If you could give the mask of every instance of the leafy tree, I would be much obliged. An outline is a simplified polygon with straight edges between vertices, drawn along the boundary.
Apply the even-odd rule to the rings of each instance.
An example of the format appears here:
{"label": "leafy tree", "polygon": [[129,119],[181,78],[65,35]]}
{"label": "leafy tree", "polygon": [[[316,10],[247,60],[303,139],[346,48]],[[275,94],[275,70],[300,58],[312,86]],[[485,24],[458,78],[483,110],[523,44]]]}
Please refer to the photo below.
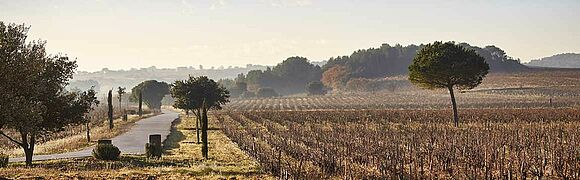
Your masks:
{"label": "leafy tree", "polygon": [[444,43],[440,42],[435,42],[424,47],[417,55],[409,67],[409,80],[413,83],[423,88],[429,89],[442,88],[447,88],[450,94],[453,110],[454,120],[454,124],[457,128],[459,122],[456,103],[453,89],[456,87],[460,89],[472,89],[481,83],[483,79],[488,73],[489,67],[484,58],[476,54],[475,51],[466,49],[451,42]]}
{"label": "leafy tree", "polygon": [[[53,55],[47,55],[45,49],[45,41],[26,42],[27,33],[29,28],[22,25],[0,23],[0,83],[0,121],[0,134],[21,147],[25,153],[27,166],[31,166],[34,149],[38,139],[46,134],[62,131],[66,126],[84,124],[84,116],[90,109],[92,103],[90,99],[94,99],[94,94],[82,94],[66,91],[65,86],[72,77],[77,66],[75,61],[70,61],[67,56]],[[3,129],[10,129],[17,132],[17,136],[4,133]]]}
{"label": "leafy tree", "polygon": [[318,81],[314,81],[307,84],[306,89],[308,93],[308,95],[324,95],[326,94],[326,90],[323,85],[322,82]]}
{"label": "leafy tree", "polygon": [[153,110],[157,109],[157,110],[161,109],[162,100],[165,95],[169,94],[169,84],[163,82],[159,82],[155,80],[149,80],[143,82],[132,88],[132,93],[130,97],[130,101],[137,102],[139,98],[139,94],[142,93],[143,102],[147,105],[148,108]]}
{"label": "leafy tree", "polygon": [[[81,101],[84,102],[88,103],[89,108],[90,106],[89,111],[90,111],[94,110],[95,106],[96,108],[100,102],[97,98],[96,95],[96,91],[95,91],[92,86],[88,91],[82,92],[76,92],[79,93]],[[85,120],[86,132],[87,138],[87,142],[89,142],[91,141],[90,134],[90,122],[91,118],[88,113],[86,113],[83,119]]]}
{"label": "leafy tree", "polygon": [[120,113],[124,114],[123,113],[122,102],[122,96],[127,93],[126,92],[125,90],[127,89],[124,87],[118,87],[117,91],[119,104],[119,109]]}
{"label": "leafy tree", "polygon": [[[193,112],[197,118],[196,125],[201,123],[202,154],[204,158],[208,159],[208,144],[207,135],[208,123],[207,112],[212,109],[221,109],[229,100],[229,92],[223,87],[213,80],[205,76],[195,77],[190,77],[186,80],[177,81],[172,85],[171,92],[172,97],[175,99],[174,107],[180,109]],[[196,127],[198,134],[198,142],[199,140],[199,128]]]}

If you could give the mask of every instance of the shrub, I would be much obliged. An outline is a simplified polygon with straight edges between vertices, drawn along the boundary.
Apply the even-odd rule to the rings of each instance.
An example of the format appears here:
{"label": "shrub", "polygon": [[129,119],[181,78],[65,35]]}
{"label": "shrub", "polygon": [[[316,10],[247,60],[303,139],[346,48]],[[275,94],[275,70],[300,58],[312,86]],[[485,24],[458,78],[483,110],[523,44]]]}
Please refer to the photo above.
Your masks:
{"label": "shrub", "polygon": [[120,156],[120,150],[115,146],[111,144],[98,144],[93,150],[92,154],[95,158],[103,160],[118,160]]}
{"label": "shrub", "polygon": [[9,156],[4,154],[0,154],[0,168],[3,168],[8,166],[9,158]]}
{"label": "shrub", "polygon": [[264,88],[259,88],[257,94],[258,97],[276,97],[280,95],[273,89],[271,88],[266,88],[268,87]]}
{"label": "shrub", "polygon": [[147,143],[146,144],[146,156],[149,158],[154,158],[152,157],[159,158],[160,158],[162,154],[162,150],[161,146],[151,145],[153,144]]}

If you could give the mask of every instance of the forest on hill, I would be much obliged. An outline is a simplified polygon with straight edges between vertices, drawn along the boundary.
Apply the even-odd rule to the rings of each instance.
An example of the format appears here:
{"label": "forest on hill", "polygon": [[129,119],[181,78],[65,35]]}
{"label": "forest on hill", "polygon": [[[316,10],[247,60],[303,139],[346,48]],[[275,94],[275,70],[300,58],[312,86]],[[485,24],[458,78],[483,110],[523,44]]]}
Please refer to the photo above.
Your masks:
{"label": "forest on hill", "polygon": [[563,54],[559,54],[548,57],[540,58],[542,59],[532,60],[524,65],[534,67],[541,67],[562,68],[580,68],[580,54],[578,53],[561,53]]}
{"label": "forest on hill", "polygon": [[[398,44],[394,46],[387,44],[383,44],[378,48],[373,48],[357,50],[348,56],[340,56],[331,58],[322,66],[313,64],[307,59],[303,57],[290,57],[272,68],[268,68],[265,70],[254,70],[250,71],[246,74],[241,74],[233,80],[222,80],[221,82],[234,91],[241,91],[234,84],[244,83],[242,92],[246,90],[257,92],[262,88],[270,88],[282,95],[301,93],[306,92],[305,87],[310,83],[320,81],[328,88],[336,90],[344,89],[370,91],[387,88],[392,89],[401,84],[405,84],[405,80],[390,80],[387,82],[379,79],[396,76],[405,75],[408,73],[408,67],[417,53],[425,45],[413,45],[403,46]],[[489,65],[491,72],[507,72],[522,71],[528,68],[521,64],[519,59],[515,59],[507,55],[505,51],[493,45],[484,47],[473,46],[466,43],[459,43],[460,46],[475,51],[478,55],[482,56]]]}

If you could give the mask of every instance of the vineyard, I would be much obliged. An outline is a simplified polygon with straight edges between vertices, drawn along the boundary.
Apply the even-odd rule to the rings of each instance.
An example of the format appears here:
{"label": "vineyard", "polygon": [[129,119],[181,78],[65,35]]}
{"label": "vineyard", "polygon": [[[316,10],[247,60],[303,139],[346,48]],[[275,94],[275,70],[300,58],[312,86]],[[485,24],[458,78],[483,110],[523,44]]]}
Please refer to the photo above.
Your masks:
{"label": "vineyard", "polygon": [[330,111],[291,111],[225,112],[217,115],[224,132],[243,149],[263,164],[265,170],[284,178],[307,179],[332,178],[361,179],[412,178],[501,179],[511,178],[554,177],[573,179],[580,178],[580,134],[580,111],[576,109],[488,109],[486,110],[463,110],[461,114],[462,125],[459,129],[452,127],[447,110],[375,110],[353,111],[344,110]]}
{"label": "vineyard", "polygon": [[234,99],[222,112],[215,114],[224,132],[245,151],[262,163],[264,169],[284,179],[481,179],[510,179],[551,178],[580,179],[580,109],[580,71],[546,71],[503,74],[491,74],[479,88],[458,93],[460,128],[453,128],[448,91],[429,91],[411,87],[388,91],[365,93],[348,93],[323,96],[313,96],[243,99]]}

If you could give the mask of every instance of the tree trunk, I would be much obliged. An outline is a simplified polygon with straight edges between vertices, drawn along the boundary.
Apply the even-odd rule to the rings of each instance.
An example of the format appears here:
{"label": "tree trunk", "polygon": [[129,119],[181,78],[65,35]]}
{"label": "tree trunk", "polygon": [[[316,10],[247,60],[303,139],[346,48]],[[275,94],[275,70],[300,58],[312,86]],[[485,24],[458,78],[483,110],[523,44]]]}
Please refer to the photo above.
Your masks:
{"label": "tree trunk", "polygon": [[121,100],[122,96],[119,96],[119,110],[121,115],[123,115],[122,100],[122,98]]}
{"label": "tree trunk", "polygon": [[208,134],[207,130],[208,128],[208,124],[207,109],[204,108],[202,111],[202,120],[201,124],[202,128],[201,136],[202,140],[202,154],[205,159],[208,159],[208,140],[207,138]]}
{"label": "tree trunk", "polygon": [[200,144],[200,130],[199,125],[201,121],[202,118],[200,113],[201,113],[199,109],[195,110],[194,109],[194,113],[196,117],[196,132],[197,140],[197,144]]}
{"label": "tree trunk", "polygon": [[112,90],[110,90],[108,94],[108,111],[109,125],[109,129],[113,129],[113,109],[112,94]]}
{"label": "tree trunk", "polygon": [[[31,167],[32,165],[33,155],[35,143],[35,139],[36,138],[32,137],[30,138],[30,142],[24,142],[23,145],[22,143],[25,154],[25,159],[26,157],[25,163],[27,167]],[[22,138],[25,139],[25,137]]]}
{"label": "tree trunk", "polygon": [[142,92],[139,92],[139,106],[137,107],[139,107],[138,111],[138,115],[141,116],[142,116]]}
{"label": "tree trunk", "polygon": [[458,115],[457,107],[455,98],[453,88],[451,85],[450,87],[448,87],[449,92],[450,94],[452,105],[453,112],[454,124],[455,127],[458,127],[459,120]]}
{"label": "tree trunk", "polygon": [[196,120],[196,128],[197,144],[201,143],[200,142],[200,133],[199,124],[201,120],[201,118],[197,117]]}
{"label": "tree trunk", "polygon": [[90,138],[90,125],[89,124],[91,123],[87,122],[86,124],[86,128],[87,142],[91,143],[89,142],[91,141]]}

